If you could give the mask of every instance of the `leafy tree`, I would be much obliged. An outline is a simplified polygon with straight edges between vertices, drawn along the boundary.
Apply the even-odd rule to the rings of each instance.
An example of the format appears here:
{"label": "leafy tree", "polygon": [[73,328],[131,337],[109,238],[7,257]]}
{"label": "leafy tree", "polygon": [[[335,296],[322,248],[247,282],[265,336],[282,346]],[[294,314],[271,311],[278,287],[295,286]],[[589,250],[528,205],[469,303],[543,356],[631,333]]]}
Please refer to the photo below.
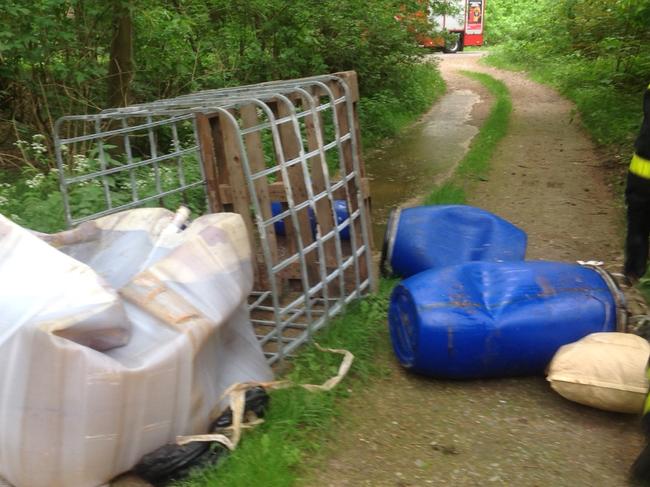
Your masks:
{"label": "leafy tree", "polygon": [[609,67],[598,70],[599,75],[606,74],[602,81],[622,86],[627,85],[634,89],[647,84],[650,72],[650,1],[644,0],[493,0],[488,3],[488,20],[487,35],[490,43],[509,45],[513,56],[531,56],[541,60],[553,55],[561,55],[586,58]]}
{"label": "leafy tree", "polygon": [[[201,90],[354,69],[359,73],[364,131],[377,136],[390,135],[411,116],[426,109],[439,87],[434,65],[420,63],[421,50],[416,47],[415,34],[419,27],[395,18],[398,13],[408,16],[428,6],[425,0],[350,0],[343,2],[336,0],[142,0],[5,0],[0,3],[0,169],[0,211],[17,215],[23,223],[35,223],[39,228],[51,230],[50,216],[62,214],[56,186],[51,137],[54,121],[62,115],[92,113],[111,106],[151,101]],[[120,160],[122,137],[109,140],[111,156]],[[79,204],[89,204],[96,189],[90,185],[83,188],[87,193]],[[431,1],[432,10],[448,7],[449,0]]]}
{"label": "leafy tree", "polygon": [[584,121],[599,142],[620,146],[622,152],[629,153],[631,143],[640,121],[641,96],[650,80],[650,0],[492,0],[487,3],[488,10],[486,31],[489,43],[498,46],[494,59],[501,64],[526,68],[542,79],[554,85],[576,103]]}
{"label": "leafy tree", "polygon": [[107,95],[108,106],[112,107],[129,106],[130,88],[135,69],[133,55],[133,31],[132,8],[128,1],[121,0],[113,0],[113,36],[111,40],[107,82],[108,80]]}
{"label": "leafy tree", "polygon": [[[395,20],[396,13],[425,9],[424,2],[413,0],[338,1],[332,0],[177,0],[170,2],[155,0],[109,0],[5,0],[0,5],[0,94],[5,117],[40,133],[50,133],[53,120],[63,114],[93,112],[108,105],[121,105],[126,102],[128,86],[133,103],[174,96],[203,88],[214,88],[349,69],[358,70],[364,93],[371,93],[399,82],[400,70],[418,61],[414,37],[405,24]],[[449,0],[438,0],[430,3],[435,11],[448,8]]]}

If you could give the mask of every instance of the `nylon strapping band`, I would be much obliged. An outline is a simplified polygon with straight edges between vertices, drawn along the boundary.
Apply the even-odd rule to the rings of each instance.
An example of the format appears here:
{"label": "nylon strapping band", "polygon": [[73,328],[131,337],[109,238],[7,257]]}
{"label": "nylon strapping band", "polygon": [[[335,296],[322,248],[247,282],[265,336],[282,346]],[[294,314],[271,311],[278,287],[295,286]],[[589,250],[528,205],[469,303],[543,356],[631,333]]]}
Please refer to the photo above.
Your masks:
{"label": "nylon strapping band", "polygon": [[[321,351],[343,355],[344,357],[339,367],[337,374],[320,385],[308,384],[295,384],[290,381],[286,380],[263,383],[256,382],[236,383],[230,386],[223,394],[217,404],[221,404],[221,399],[228,397],[232,414],[232,425],[214,434],[183,436],[176,436],[177,445],[183,445],[193,442],[218,442],[230,450],[235,450],[241,437],[241,429],[260,424],[263,420],[258,420],[251,422],[246,422],[245,411],[245,392],[257,386],[263,386],[266,390],[281,389],[297,386],[301,387],[311,392],[328,391],[338,385],[347,374],[354,359],[354,355],[349,351],[342,349],[336,349],[322,348],[318,343],[314,343],[315,347]],[[210,417],[210,422],[217,418],[221,411],[213,411]]]}

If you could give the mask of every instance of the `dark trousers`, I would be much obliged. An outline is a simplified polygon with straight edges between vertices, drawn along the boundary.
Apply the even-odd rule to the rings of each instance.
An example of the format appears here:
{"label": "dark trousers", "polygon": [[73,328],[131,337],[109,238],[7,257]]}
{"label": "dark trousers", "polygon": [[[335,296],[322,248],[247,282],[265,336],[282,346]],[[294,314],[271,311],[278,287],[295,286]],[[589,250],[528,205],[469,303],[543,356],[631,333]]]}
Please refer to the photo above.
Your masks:
{"label": "dark trousers", "polygon": [[628,172],[625,196],[627,208],[627,235],[625,247],[625,261],[624,272],[629,278],[638,279],[645,274],[647,267],[650,231],[650,180]]}

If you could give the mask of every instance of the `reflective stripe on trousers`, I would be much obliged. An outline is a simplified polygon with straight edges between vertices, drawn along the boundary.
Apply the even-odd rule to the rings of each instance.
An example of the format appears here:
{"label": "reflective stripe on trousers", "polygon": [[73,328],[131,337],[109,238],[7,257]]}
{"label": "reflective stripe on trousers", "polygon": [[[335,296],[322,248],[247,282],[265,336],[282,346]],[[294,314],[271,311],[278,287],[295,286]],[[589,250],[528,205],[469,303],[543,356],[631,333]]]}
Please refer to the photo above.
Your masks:
{"label": "reflective stripe on trousers", "polygon": [[630,172],[639,176],[646,179],[650,179],[650,160],[643,158],[635,153],[630,163],[629,170]]}

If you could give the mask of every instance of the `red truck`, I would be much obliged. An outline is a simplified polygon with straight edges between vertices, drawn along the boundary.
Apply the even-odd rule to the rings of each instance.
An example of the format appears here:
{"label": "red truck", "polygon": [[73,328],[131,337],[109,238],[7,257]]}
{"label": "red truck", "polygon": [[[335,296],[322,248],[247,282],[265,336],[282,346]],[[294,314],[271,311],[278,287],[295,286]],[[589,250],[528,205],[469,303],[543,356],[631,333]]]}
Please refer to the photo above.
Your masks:
{"label": "red truck", "polygon": [[463,50],[465,46],[483,46],[483,36],[485,12],[485,0],[454,0],[456,14],[433,14],[429,8],[426,16],[428,21],[436,30],[448,33],[448,35],[433,37],[419,34],[417,39],[420,45],[427,48],[443,48],[444,52],[453,53]]}

